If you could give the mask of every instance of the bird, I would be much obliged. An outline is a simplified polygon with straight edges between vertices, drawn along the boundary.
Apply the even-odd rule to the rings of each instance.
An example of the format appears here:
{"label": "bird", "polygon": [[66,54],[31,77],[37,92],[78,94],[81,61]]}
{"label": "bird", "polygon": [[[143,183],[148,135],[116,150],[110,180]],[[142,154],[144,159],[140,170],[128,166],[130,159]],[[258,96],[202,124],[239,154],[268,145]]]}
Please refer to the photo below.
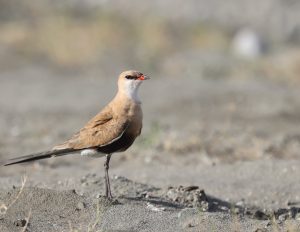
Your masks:
{"label": "bird", "polygon": [[143,116],[140,99],[138,95],[138,91],[141,84],[146,80],[150,79],[150,77],[138,71],[132,70],[121,72],[118,79],[118,90],[116,95],[108,104],[81,129],[68,140],[58,145],[47,151],[32,154],[11,159],[1,163],[2,166],[6,166],[54,157],[62,156],[70,154],[79,153],[83,156],[102,157],[106,158],[104,163],[105,177],[105,196],[109,199],[113,199],[110,186],[109,169],[109,162],[113,153],[122,152],[126,150],[132,145],[135,140],[141,133]]}

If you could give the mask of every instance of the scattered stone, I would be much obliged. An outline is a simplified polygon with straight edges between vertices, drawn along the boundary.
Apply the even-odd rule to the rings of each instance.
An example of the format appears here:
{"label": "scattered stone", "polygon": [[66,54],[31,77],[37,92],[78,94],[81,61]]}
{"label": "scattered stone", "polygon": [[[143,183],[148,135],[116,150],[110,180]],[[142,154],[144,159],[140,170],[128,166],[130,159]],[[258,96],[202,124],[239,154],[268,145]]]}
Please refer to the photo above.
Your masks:
{"label": "scattered stone", "polygon": [[241,209],[237,207],[233,207],[235,208],[231,209],[231,212],[234,214],[238,214],[236,215],[241,214]]}
{"label": "scattered stone", "polygon": [[267,232],[267,229],[262,228],[264,229],[259,228],[254,231],[256,232]]}
{"label": "scattered stone", "polygon": [[245,205],[245,201],[243,198],[242,200],[236,203],[235,205],[240,207],[244,207]]}
{"label": "scattered stone", "polygon": [[199,187],[197,186],[187,186],[189,187],[185,187],[184,190],[185,191],[191,191],[199,189]]}
{"label": "scattered stone", "polygon": [[187,226],[188,228],[195,227],[191,224],[193,223],[188,223]]}
{"label": "scattered stone", "polygon": [[88,183],[87,182],[83,182],[80,184],[84,187],[88,186]]}
{"label": "scattered stone", "polygon": [[298,213],[294,216],[295,221],[296,220],[300,220],[300,212]]}
{"label": "scattered stone", "polygon": [[300,203],[300,202],[296,202],[288,201],[287,204],[287,206],[292,206],[299,205]]}
{"label": "scattered stone", "polygon": [[286,214],[282,214],[278,216],[278,220],[281,222],[285,221],[289,218],[289,214],[288,213]]}
{"label": "scattered stone", "polygon": [[282,222],[288,219],[288,218],[292,218],[292,214],[291,210],[282,208],[280,209],[278,209],[275,213],[274,211],[275,218],[278,218],[279,222]]}
{"label": "scattered stone", "polygon": [[6,214],[8,208],[7,207],[4,203],[0,205],[0,216],[2,213],[2,215]]}
{"label": "scattered stone", "polygon": [[76,190],[74,189],[69,190],[72,192],[70,193],[77,194]]}
{"label": "scattered stone", "polygon": [[185,208],[183,209],[178,213],[177,217],[180,219],[185,220],[191,217],[196,214],[197,214],[197,211],[195,209],[189,208]]}
{"label": "scattered stone", "polygon": [[146,207],[148,207],[146,208],[152,211],[158,212],[165,211],[165,208],[163,207],[159,207],[152,204],[148,202]]}
{"label": "scattered stone", "polygon": [[275,212],[274,211],[275,218],[276,218],[281,222],[282,222],[288,219],[295,219],[297,214],[300,212],[300,209],[296,207],[290,207],[292,208],[288,209],[283,208],[279,209]]}
{"label": "scattered stone", "polygon": [[19,219],[15,221],[14,224],[15,226],[20,227],[24,227],[25,226],[27,222],[26,219]]}
{"label": "scattered stone", "polygon": [[208,210],[210,205],[209,204],[208,199],[204,191],[205,190],[200,190],[198,186],[188,186],[186,187],[180,186],[176,188],[170,187],[169,187],[166,194],[167,198],[174,202],[176,202],[184,205],[188,207],[196,207],[200,208],[201,211],[206,211]]}
{"label": "scattered stone", "polygon": [[139,197],[149,199],[151,197],[148,192],[149,191],[144,191],[142,192],[137,194]]}
{"label": "scattered stone", "polygon": [[205,212],[209,210],[209,202],[203,201],[201,201],[200,204],[199,208],[201,212]]}
{"label": "scattered stone", "polygon": [[268,222],[265,227],[266,227],[266,228],[271,226],[272,224],[271,220],[270,222],[269,220]]}
{"label": "scattered stone", "polygon": [[300,215],[300,208],[296,207],[291,207],[290,210],[291,218],[296,219],[296,217],[299,213]]}
{"label": "scattered stone", "polygon": [[224,211],[228,211],[230,209],[228,207],[224,206],[220,206],[220,209]]}
{"label": "scattered stone", "polygon": [[85,202],[78,202],[76,209],[77,210],[82,210],[86,208],[85,204],[83,203]]}
{"label": "scattered stone", "polygon": [[267,214],[260,210],[256,210],[253,216],[255,219],[262,220],[268,220],[269,218],[269,216]]}

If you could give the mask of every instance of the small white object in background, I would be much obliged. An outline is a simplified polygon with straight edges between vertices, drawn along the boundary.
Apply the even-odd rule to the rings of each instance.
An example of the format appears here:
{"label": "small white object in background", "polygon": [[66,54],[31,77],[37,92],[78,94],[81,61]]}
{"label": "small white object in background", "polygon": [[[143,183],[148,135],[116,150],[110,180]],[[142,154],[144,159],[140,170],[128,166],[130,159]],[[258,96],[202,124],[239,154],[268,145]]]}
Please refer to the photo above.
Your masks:
{"label": "small white object in background", "polygon": [[263,51],[261,50],[263,49],[262,42],[260,38],[256,32],[248,28],[244,28],[240,30],[235,34],[235,35],[232,42],[232,49],[235,54],[239,56],[244,58],[248,58],[253,59],[251,58],[256,58],[261,55]]}

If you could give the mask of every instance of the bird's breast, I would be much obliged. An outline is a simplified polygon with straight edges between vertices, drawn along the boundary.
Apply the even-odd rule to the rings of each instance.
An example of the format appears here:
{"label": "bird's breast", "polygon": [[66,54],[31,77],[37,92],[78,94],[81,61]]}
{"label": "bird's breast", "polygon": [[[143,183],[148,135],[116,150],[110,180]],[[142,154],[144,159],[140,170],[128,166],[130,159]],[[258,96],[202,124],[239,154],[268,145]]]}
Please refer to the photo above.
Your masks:
{"label": "bird's breast", "polygon": [[128,149],[133,143],[135,141],[136,137],[140,135],[142,127],[142,117],[143,119],[142,111],[140,105],[134,104],[132,104],[122,110],[119,111],[118,117],[120,118],[120,117],[124,119],[125,116],[126,120],[127,124],[128,122],[126,129],[120,138],[119,138],[112,143],[108,144],[108,145],[97,148],[97,151],[100,152],[107,154],[124,151]]}
{"label": "bird's breast", "polygon": [[132,108],[128,113],[128,117],[129,121],[128,130],[127,129],[128,134],[129,134],[136,137],[141,134],[143,116],[141,108],[139,105]]}

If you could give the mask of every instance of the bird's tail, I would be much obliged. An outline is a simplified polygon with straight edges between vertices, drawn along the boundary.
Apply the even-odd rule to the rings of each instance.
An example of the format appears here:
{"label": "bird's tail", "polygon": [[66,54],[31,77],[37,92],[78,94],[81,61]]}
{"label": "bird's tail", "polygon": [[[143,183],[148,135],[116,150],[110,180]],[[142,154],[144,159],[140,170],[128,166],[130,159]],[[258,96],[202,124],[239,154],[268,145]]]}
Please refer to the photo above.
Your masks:
{"label": "bird's tail", "polygon": [[8,161],[0,162],[0,166],[6,166],[20,163],[29,162],[37,160],[49,158],[57,156],[61,156],[69,154],[74,152],[77,150],[68,148],[69,149],[54,150],[37,153],[19,157],[7,160]]}

